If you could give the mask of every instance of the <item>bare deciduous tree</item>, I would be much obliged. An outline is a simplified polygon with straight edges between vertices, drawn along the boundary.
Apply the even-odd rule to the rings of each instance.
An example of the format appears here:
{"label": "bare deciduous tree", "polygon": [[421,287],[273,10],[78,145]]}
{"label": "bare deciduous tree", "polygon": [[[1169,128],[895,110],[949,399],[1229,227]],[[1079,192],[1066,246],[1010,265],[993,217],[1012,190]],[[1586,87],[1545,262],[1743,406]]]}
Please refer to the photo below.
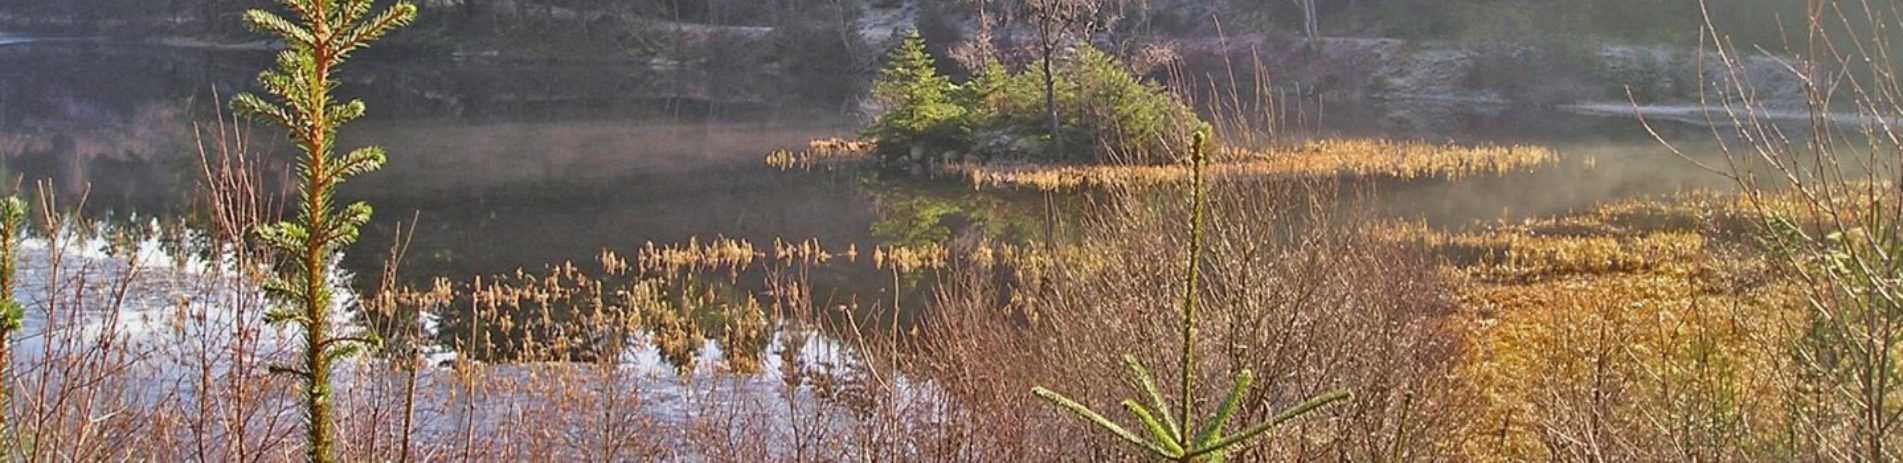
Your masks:
{"label": "bare deciduous tree", "polygon": [[1037,33],[1039,60],[1044,84],[1046,109],[1053,151],[1061,148],[1059,136],[1061,125],[1056,104],[1054,67],[1053,62],[1058,51],[1071,41],[1081,39],[1087,40],[1090,34],[1103,29],[1115,21],[1117,13],[1122,10],[1117,2],[1122,0],[1024,0],[1023,7]]}

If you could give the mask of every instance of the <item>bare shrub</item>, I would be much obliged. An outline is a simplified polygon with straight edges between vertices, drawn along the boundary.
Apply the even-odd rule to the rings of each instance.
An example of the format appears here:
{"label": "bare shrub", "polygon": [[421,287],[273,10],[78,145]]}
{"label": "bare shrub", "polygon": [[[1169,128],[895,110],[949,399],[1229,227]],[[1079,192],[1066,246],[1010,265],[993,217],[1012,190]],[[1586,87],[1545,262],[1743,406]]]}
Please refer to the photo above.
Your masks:
{"label": "bare shrub", "polygon": [[[1795,283],[1801,303],[1792,309],[1797,320],[1782,347],[1793,360],[1781,402],[1790,412],[1786,425],[1791,432],[1775,449],[1790,459],[1885,461],[1900,458],[1903,392],[1895,386],[1903,377],[1903,363],[1895,354],[1903,345],[1903,303],[1897,285],[1903,281],[1903,229],[1897,220],[1903,216],[1903,135],[1897,132],[1896,119],[1903,115],[1893,29],[1903,21],[1892,5],[1823,0],[1808,3],[1806,25],[1789,33],[1783,50],[1741,47],[1711,19],[1718,6],[1700,2],[1705,21],[1701,30],[1701,50],[1716,72],[1700,86],[1713,136],[1721,142],[1726,165],[1709,167],[1733,180],[1758,218],[1758,232],[1781,276]],[[1798,123],[1781,123],[1775,95],[1761,87],[1765,78],[1752,72],[1751,60],[1760,57],[1780,63],[1800,83],[1804,99]]]}
{"label": "bare shrub", "polygon": [[[1337,202],[1330,184],[1241,182],[1217,185],[1210,198],[1201,338],[1200,371],[1210,377],[1232,377],[1245,367],[1264,373],[1237,421],[1256,422],[1302,398],[1349,385],[1358,392],[1355,400],[1269,436],[1259,449],[1231,457],[1243,460],[1343,458],[1355,461],[1448,458],[1463,396],[1445,379],[1458,348],[1441,330],[1449,307],[1422,255],[1367,239],[1356,231],[1365,218],[1333,212]],[[1100,409],[1132,394],[1131,386],[1102,380],[1123,375],[1114,353],[1135,347],[1138,360],[1153,365],[1169,364],[1177,332],[1172,299],[1184,269],[1176,252],[1189,234],[1180,220],[1187,207],[1156,191],[1127,191],[1106,207],[1082,239],[1083,247],[1062,257],[1013,248],[985,252],[952,272],[928,330],[924,369],[976,421],[997,423],[986,440],[971,444],[990,455],[1066,455],[1078,458],[1126,457],[1118,446],[1053,413],[1024,414],[1039,407],[1027,392],[1034,380]],[[1213,386],[1199,397],[1221,397]]]}

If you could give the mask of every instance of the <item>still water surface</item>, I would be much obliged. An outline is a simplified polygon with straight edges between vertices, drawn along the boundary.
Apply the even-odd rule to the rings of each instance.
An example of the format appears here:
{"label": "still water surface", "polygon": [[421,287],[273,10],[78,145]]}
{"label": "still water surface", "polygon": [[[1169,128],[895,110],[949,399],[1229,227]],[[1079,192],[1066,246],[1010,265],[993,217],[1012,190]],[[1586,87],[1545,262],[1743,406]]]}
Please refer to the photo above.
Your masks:
{"label": "still water surface", "polygon": [[[891,211],[892,188],[959,188],[918,180],[870,179],[863,173],[783,173],[763,166],[765,152],[802,146],[811,138],[851,134],[858,122],[848,87],[832,83],[860,79],[849,75],[796,78],[716,72],[658,72],[630,64],[491,63],[411,60],[367,55],[348,70],[343,93],[370,101],[371,116],[344,129],[344,146],[379,143],[392,153],[389,167],[345,186],[345,199],[370,201],[379,211],[361,247],[384,249],[400,221],[419,223],[405,269],[414,279],[495,274],[567,261],[590,261],[602,249],[629,252],[648,242],[681,243],[692,237],[734,237],[764,245],[776,238],[817,239],[828,247],[870,249],[891,236],[876,236],[874,226]],[[9,176],[50,180],[69,198],[89,190],[88,208],[101,216],[167,217],[190,209],[197,162],[192,126],[214,120],[214,108],[233,91],[251,89],[250,78],[269,61],[269,53],[196,50],[104,42],[32,42],[0,35],[0,165]],[[1565,212],[1608,200],[1720,186],[1723,180],[1665,152],[1632,118],[1578,115],[1547,109],[1396,103],[1329,104],[1299,136],[1349,136],[1444,141],[1542,144],[1559,151],[1565,161],[1532,172],[1449,181],[1381,182],[1375,186],[1382,213],[1450,227]],[[346,268],[369,275],[381,269],[381,254],[360,252],[346,257]],[[254,138],[256,149],[281,162],[294,154],[262,130]],[[1664,125],[1666,136],[1687,141],[1710,138],[1705,128]],[[972,217],[944,216],[947,228],[969,228]]]}

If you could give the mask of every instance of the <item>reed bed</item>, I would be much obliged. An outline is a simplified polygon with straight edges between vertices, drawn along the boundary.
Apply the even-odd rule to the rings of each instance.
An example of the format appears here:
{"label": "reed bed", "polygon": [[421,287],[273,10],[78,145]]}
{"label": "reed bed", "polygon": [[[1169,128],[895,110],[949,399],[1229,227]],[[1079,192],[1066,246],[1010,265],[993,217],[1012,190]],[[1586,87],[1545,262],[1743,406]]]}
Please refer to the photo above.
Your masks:
{"label": "reed bed", "polygon": [[1791,282],[1771,269],[1748,231],[1755,218],[1733,195],[1689,194],[1668,200],[1624,200],[1579,213],[1459,233],[1438,232],[1416,224],[1390,224],[1372,233],[1380,239],[1417,246],[1441,258],[1439,272],[1461,307],[1455,331],[1467,347],[1453,375],[1478,395],[1477,416],[1466,424],[1475,437],[1462,443],[1463,458],[1476,461],[1562,460],[1727,461],[1776,454],[1788,444],[1779,430],[1796,425],[1788,411],[1800,403],[1786,347],[1803,325]]}
{"label": "reed bed", "polygon": [[[1124,458],[1069,419],[1030,406],[1032,381],[1078,390],[1082,400],[1102,401],[1113,388],[1098,379],[1122,368],[1098,348],[1167,333],[1146,282],[1172,282],[1182,263],[1164,256],[1183,230],[1151,226],[1177,222],[1146,206],[1162,199],[1132,192],[1113,214],[1094,224],[1091,247],[1052,250],[998,243],[877,247],[864,262],[853,247],[830,248],[809,240],[759,247],[742,240],[714,239],[604,253],[588,261],[459,281],[435,280],[413,287],[398,283],[404,244],[391,244],[391,265],[340,324],[363,327],[384,339],[375,352],[339,364],[338,457],[354,461],[489,461],[567,459],[598,461],[995,461],[1028,458]],[[1350,455],[1445,456],[1438,436],[1456,420],[1458,397],[1441,392],[1451,353],[1435,336],[1439,318],[1423,266],[1395,275],[1394,263],[1422,262],[1347,233],[1315,208],[1265,218],[1241,211],[1298,194],[1283,187],[1258,186],[1218,193],[1211,253],[1223,262],[1249,262],[1240,269],[1210,272],[1210,348],[1231,352],[1203,357],[1212,375],[1242,366],[1292,374],[1255,393],[1243,413],[1260,416],[1314,390],[1352,384],[1368,398],[1272,438],[1275,444],[1231,461]],[[283,341],[290,334],[262,323],[263,299],[240,273],[212,281],[216,299],[184,299],[166,336],[148,339],[134,331],[66,330],[48,357],[26,356],[11,379],[25,394],[12,415],[21,434],[55,446],[15,447],[12,454],[30,462],[74,459],[281,460],[299,454],[295,388],[266,367],[293,355]],[[920,314],[918,333],[883,325],[885,318],[852,315],[883,302],[830,295],[814,274],[854,265],[895,274],[894,285],[938,281],[934,309]],[[84,382],[41,391],[37,371],[80,365]],[[88,304],[84,311],[56,305],[59,314],[93,317],[123,308]],[[129,255],[88,257],[91,266],[128,262]],[[58,279],[47,284],[99,286],[90,280]],[[741,280],[758,277],[762,290],[740,290]],[[51,406],[83,398],[95,407]],[[1310,239],[1287,241],[1271,238],[1292,232]],[[1340,358],[1347,345],[1364,350]]]}
{"label": "reed bed", "polygon": [[805,150],[795,151],[782,149],[771,152],[765,158],[765,165],[784,171],[796,169],[809,170],[816,166],[832,163],[860,161],[870,159],[877,148],[876,142],[871,140],[845,139],[835,137],[811,140]]}
{"label": "reed bed", "polygon": [[[526,460],[651,461],[1009,461],[1049,459],[1126,460],[1134,456],[1066,416],[1038,406],[1030,386],[1048,384],[1098,408],[1128,397],[1114,353],[1132,344],[1171,346],[1171,288],[1187,269],[1174,251],[1187,238],[1179,192],[1166,183],[1159,188],[1114,188],[1077,223],[1077,237],[1030,246],[975,238],[860,248],[782,239],[767,245],[721,237],[602,253],[591,260],[466,280],[401,285],[402,235],[377,286],[359,289],[348,324],[380,335],[379,349],[339,366],[339,456],[354,461]],[[1573,214],[1456,233],[1371,218],[1338,183],[1229,176],[1211,190],[1201,365],[1212,378],[1248,368],[1278,375],[1248,397],[1241,419],[1256,420],[1313,393],[1351,385],[1359,398],[1278,433],[1231,461],[1747,460],[1792,453],[1776,431],[1804,424],[1789,410],[1808,403],[1786,349],[1804,325],[1791,281],[1767,264],[1755,232],[1764,204],[1790,204],[1790,221],[1808,227],[1826,216],[1802,213],[1797,196],[1704,194],[1616,202]],[[107,242],[194,241],[165,233],[102,234],[44,202],[36,222],[60,271],[30,273],[46,297],[28,304],[48,323],[23,337],[46,339],[45,355],[14,354],[11,456],[21,460],[281,460],[299,453],[295,385],[268,367],[291,356],[284,331],[266,326],[256,280],[268,256],[231,234],[272,216],[268,194],[249,185],[251,163],[206,158],[211,220],[208,248],[192,252],[212,278],[177,277],[137,245],[85,254]],[[836,282],[844,272],[891,273],[890,286],[848,293]],[[897,294],[922,287],[932,302],[901,325]],[[1143,362],[1162,363],[1180,354],[1166,347],[1139,354]],[[177,296],[171,305],[140,299],[141,293]],[[109,315],[149,313],[149,322]]]}
{"label": "reed bed", "polygon": [[[462,281],[432,280],[417,287],[399,283],[408,230],[389,246],[390,263],[368,287],[345,291],[350,274],[330,277],[344,295],[339,326],[361,328],[380,340],[370,353],[338,364],[338,457],[348,461],[521,461],[833,460],[847,455],[906,456],[914,408],[949,406],[933,395],[903,386],[890,365],[871,367],[869,358],[896,358],[891,343],[870,347],[829,317],[831,308],[858,306],[814,289],[815,268],[857,265],[857,248],[830,249],[816,241],[776,241],[770,248],[726,238],[641,247],[628,254],[602,252],[596,259]],[[41,193],[34,205],[17,281],[26,320],[0,376],[9,391],[0,457],[17,461],[285,461],[304,452],[296,383],[271,367],[295,358],[292,331],[264,323],[270,304],[259,289],[272,253],[251,243],[244,233],[282,213],[280,200],[259,181],[268,168],[244,151],[241,128],[220,126],[202,139],[204,232],[152,227],[110,228],[72,214],[84,201]],[[740,290],[742,274],[761,278],[756,290]]]}
{"label": "reed bed", "polygon": [[[1408,179],[1432,177],[1454,179],[1475,175],[1495,175],[1534,168],[1557,160],[1555,153],[1545,147],[1518,145],[1484,145],[1468,146],[1407,141],[1353,139],[1312,141],[1290,148],[1259,150],[1226,148],[1219,151],[1218,161],[1208,166],[1208,175],[1216,179],[1265,177],[1308,178],[1365,177]],[[1178,165],[998,165],[958,164],[948,167],[951,172],[967,177],[975,188],[1026,188],[1047,191],[1124,186],[1149,186],[1182,182],[1189,177],[1188,167]]]}
{"label": "reed bed", "polygon": [[[353,358],[340,368],[340,458],[371,461],[586,459],[592,461],[988,461],[1069,458],[1118,461],[1134,457],[1070,418],[1036,405],[1031,384],[1058,386],[1096,407],[1127,397],[1127,386],[1103,380],[1123,370],[1111,353],[1133,341],[1163,346],[1175,335],[1167,288],[1186,270],[1173,251],[1186,237],[1176,190],[1117,189],[1080,226],[1078,240],[1034,247],[984,240],[873,247],[862,262],[857,247],[781,240],[765,246],[730,238],[655,244],[529,271],[409,287],[397,283],[403,245],[377,287],[365,288],[350,323],[382,335],[376,355]],[[1336,183],[1232,180],[1211,191],[1202,370],[1214,378],[1245,368],[1279,373],[1240,411],[1254,420],[1319,391],[1352,385],[1359,398],[1273,435],[1230,461],[1645,460],[1732,460],[1779,453],[1774,430],[1793,425],[1789,407],[1802,403],[1783,345],[1800,326],[1788,282],[1761,260],[1750,229],[1764,219],[1748,206],[1776,198],[1694,193],[1662,201],[1627,200],[1568,215],[1460,233],[1367,217]],[[28,461],[126,458],[276,460],[297,455],[295,396],[289,380],[268,374],[268,364],[289,357],[281,331],[262,324],[263,303],[243,271],[212,280],[173,279],[206,289],[181,301],[156,338],[100,315],[136,306],[137,298],[61,298],[45,308],[51,321],[100,329],[47,329],[48,356],[16,356],[14,427],[35,442],[58,442],[59,448],[15,446],[12,454]],[[819,276],[854,267],[893,274],[891,291],[923,281],[935,283],[931,307],[906,327],[877,313],[896,309],[882,298],[840,295]],[[105,285],[109,294],[138,294],[152,288],[108,275],[162,275],[137,252],[66,258],[102,279],[48,279],[48,295]],[[1178,355],[1163,347],[1139,356],[1156,363]]]}

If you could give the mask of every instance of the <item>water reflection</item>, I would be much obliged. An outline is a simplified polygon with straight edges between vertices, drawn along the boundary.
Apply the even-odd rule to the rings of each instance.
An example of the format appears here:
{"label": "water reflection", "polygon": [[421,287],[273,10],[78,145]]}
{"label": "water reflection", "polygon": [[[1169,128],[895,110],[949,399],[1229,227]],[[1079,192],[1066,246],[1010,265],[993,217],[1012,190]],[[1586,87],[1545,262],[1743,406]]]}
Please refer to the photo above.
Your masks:
{"label": "water reflection", "polygon": [[[866,180],[852,175],[783,175],[758,167],[761,154],[818,137],[851,133],[854,125],[837,90],[786,91],[794,83],[764,75],[716,76],[648,71],[631,65],[380,61],[371,57],[343,91],[375,101],[371,118],[347,131],[344,145],[377,142],[394,153],[387,171],[353,184],[345,196],[379,205],[378,222],[367,230],[366,243],[387,243],[398,221],[421,223],[409,272],[416,275],[466,277],[589,257],[600,249],[630,249],[648,241],[677,242],[692,236],[731,236],[762,242],[778,237],[811,237],[834,243],[919,242],[948,238],[949,229],[981,225],[987,234],[1034,238],[1052,233],[1042,196],[974,194],[949,184],[928,195],[901,192],[887,179]],[[243,89],[266,54],[65,42],[14,45],[0,51],[0,167],[14,175],[51,179],[69,198],[89,189],[93,208],[169,215],[188,209],[196,163],[190,127],[216,107],[211,88]],[[1381,185],[1388,212],[1450,225],[1509,216],[1552,214],[1610,199],[1721,185],[1723,181],[1667,154],[1630,118],[1587,116],[1540,109],[1410,102],[1330,103],[1303,107],[1305,125],[1282,136],[1348,136],[1548,145],[1566,155],[1566,163],[1525,176]],[[346,266],[367,274],[379,268],[381,257],[357,252]],[[1702,128],[1665,123],[1668,138],[1709,138]],[[262,135],[259,147],[281,161],[291,154]]]}
{"label": "water reflection", "polygon": [[1078,221],[1086,210],[1084,206],[1085,195],[1075,194],[1052,195],[1029,191],[996,190],[980,191],[957,179],[930,179],[883,172],[863,174],[860,187],[878,206],[879,219],[870,225],[871,236],[881,245],[914,247],[938,244],[949,244],[968,248],[973,243],[984,240],[1019,243],[1045,241],[1068,234],[1057,232],[1059,228],[1067,230]]}
{"label": "water reflection", "polygon": [[[566,265],[541,274],[519,274],[494,278],[446,289],[425,306],[411,307],[429,312],[431,319],[442,321],[431,329],[429,344],[448,348],[465,359],[505,363],[546,361],[593,362],[621,359],[649,345],[657,350],[663,361],[685,375],[709,360],[701,359],[703,346],[711,344],[725,355],[717,361],[725,372],[757,373],[771,334],[770,316],[753,294],[736,288],[731,282],[694,274],[677,274],[659,277],[608,270],[589,271]],[[407,301],[425,300],[408,296]]]}
{"label": "water reflection", "polygon": [[[715,76],[654,72],[630,65],[545,65],[540,63],[396,62],[369,56],[341,91],[373,101],[370,118],[348,130],[341,144],[382,143],[394,154],[388,170],[351,186],[346,199],[372,201],[381,211],[364,241],[387,244],[397,221],[421,221],[413,274],[465,277],[588,257],[602,248],[629,248],[649,240],[666,242],[718,234],[756,239],[809,235],[843,242],[864,235],[870,208],[845,184],[786,178],[757,169],[758,154],[820,134],[850,132],[837,90],[787,91],[785,81],[741,72]],[[0,165],[10,175],[52,180],[64,197],[90,192],[90,210],[177,216],[190,208],[198,160],[192,135],[194,121],[210,121],[219,102],[211,89],[245,89],[268,53],[205,51],[113,44],[60,42],[10,46],[0,51]],[[281,167],[293,153],[270,134],[253,137],[254,148]],[[380,269],[381,257],[358,253],[348,258],[347,267],[365,274]]]}
{"label": "water reflection", "polygon": [[[594,262],[602,249],[634,251],[646,244],[726,237],[764,244],[779,239],[815,239],[831,250],[970,246],[978,242],[1060,242],[1090,216],[1091,195],[972,190],[967,184],[845,169],[786,173],[761,166],[762,155],[816,138],[853,134],[848,92],[768,75],[656,72],[628,64],[574,64],[378,61],[371,55],[342,91],[371,100],[371,117],[345,132],[344,146],[375,142],[393,153],[387,170],[352,183],[342,196],[376,204],[378,219],[364,230],[363,247],[344,258],[360,289],[373,287],[401,222],[417,226],[401,274],[411,287],[430,287],[437,277],[460,284],[567,262]],[[48,178],[68,198],[90,190],[89,207],[106,217],[190,217],[198,159],[192,137],[193,121],[209,121],[218,102],[211,88],[244,89],[267,54],[64,42],[0,46],[0,166],[9,177]],[[635,338],[676,347],[661,354],[676,366],[706,363],[698,352],[703,340],[742,354],[730,367],[746,371],[792,294],[817,323],[833,326],[901,326],[930,300],[931,277],[883,268],[864,258],[802,268],[793,287],[777,269],[752,268],[741,274],[682,274],[660,279],[625,277],[597,282],[606,299],[652,293],[656,309],[641,317],[602,311],[588,293],[567,294],[505,318],[471,316],[463,302],[435,301],[442,343],[498,361],[520,357],[533,339],[560,346],[547,359],[584,360],[616,357],[621,342]],[[1555,214],[1610,200],[1724,185],[1723,180],[1665,152],[1630,118],[1589,116],[1539,109],[1386,102],[1317,105],[1311,126],[1281,136],[1344,136],[1547,145],[1561,154],[1562,163],[1525,174],[1373,184],[1381,213],[1454,228],[1496,219]],[[1709,131],[1680,124],[1663,124],[1665,136],[1678,140],[1709,139]],[[260,134],[256,148],[280,166],[292,153]],[[570,320],[610,316],[593,332]],[[1712,146],[1687,144],[1694,155],[1713,156]]]}

